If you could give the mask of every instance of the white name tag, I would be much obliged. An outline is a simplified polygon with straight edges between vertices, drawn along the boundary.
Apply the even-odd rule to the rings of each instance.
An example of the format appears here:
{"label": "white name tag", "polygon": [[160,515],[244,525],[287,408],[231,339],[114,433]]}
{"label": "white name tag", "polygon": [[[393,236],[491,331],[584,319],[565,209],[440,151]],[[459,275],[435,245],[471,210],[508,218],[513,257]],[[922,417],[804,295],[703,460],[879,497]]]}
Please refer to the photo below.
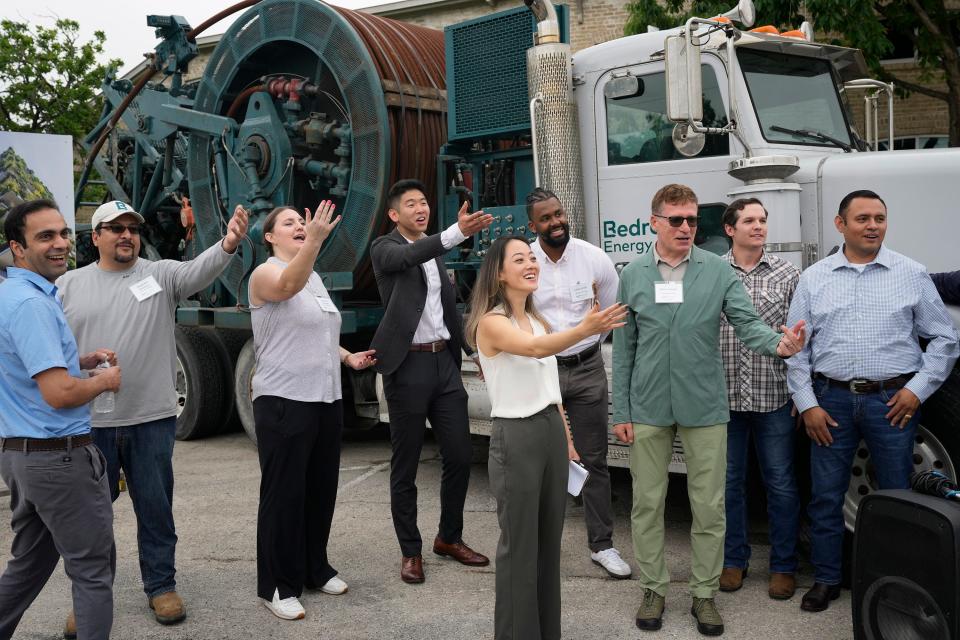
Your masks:
{"label": "white name tag", "polygon": [[323,296],[316,296],[315,298],[322,311],[335,313],[339,311],[336,306],[333,302],[331,298]]}
{"label": "white name tag", "polygon": [[655,282],[655,302],[658,304],[678,304],[683,302],[683,285],[681,280],[674,282]]}
{"label": "white name tag", "polygon": [[151,275],[128,287],[139,303],[163,291],[161,287],[154,277]]}
{"label": "white name tag", "polygon": [[587,300],[592,300],[594,296],[592,283],[585,283],[577,282],[571,286],[571,301],[576,302]]}

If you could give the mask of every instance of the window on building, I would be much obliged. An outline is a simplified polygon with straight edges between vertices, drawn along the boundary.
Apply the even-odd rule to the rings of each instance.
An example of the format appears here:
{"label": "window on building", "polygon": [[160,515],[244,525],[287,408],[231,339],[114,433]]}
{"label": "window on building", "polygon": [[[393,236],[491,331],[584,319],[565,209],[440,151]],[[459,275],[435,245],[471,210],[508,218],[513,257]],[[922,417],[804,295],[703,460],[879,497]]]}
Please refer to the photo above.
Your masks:
{"label": "window on building", "polygon": [[[928,149],[943,148],[947,148],[949,138],[945,135],[934,135],[930,136],[914,136],[894,138],[894,150]],[[882,138],[879,142],[879,150],[888,150],[888,141]]]}
{"label": "window on building", "polygon": [[[618,165],[684,159],[675,149],[672,142],[672,132],[675,124],[666,117],[665,73],[659,72],[642,77],[637,95],[605,99],[607,132],[608,165]],[[703,125],[710,127],[723,127],[728,123],[715,71],[707,65],[703,65]],[[698,157],[729,155],[729,141],[727,135],[707,135],[705,147]]]}

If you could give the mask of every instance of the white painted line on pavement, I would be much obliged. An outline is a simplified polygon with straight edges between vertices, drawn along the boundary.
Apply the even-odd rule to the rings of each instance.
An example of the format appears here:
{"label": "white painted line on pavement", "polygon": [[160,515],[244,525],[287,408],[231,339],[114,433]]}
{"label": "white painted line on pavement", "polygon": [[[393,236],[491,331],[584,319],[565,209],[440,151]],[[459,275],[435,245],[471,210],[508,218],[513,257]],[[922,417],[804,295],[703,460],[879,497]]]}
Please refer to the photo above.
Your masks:
{"label": "white painted line on pavement", "polygon": [[345,484],[338,489],[338,496],[349,488],[362,482],[390,466],[390,462],[385,462],[376,466],[354,479]]}
{"label": "white painted line on pavement", "polygon": [[341,467],[340,470],[342,472],[347,471],[351,471],[366,470],[372,467],[369,465],[362,465],[358,466],[346,467]]}

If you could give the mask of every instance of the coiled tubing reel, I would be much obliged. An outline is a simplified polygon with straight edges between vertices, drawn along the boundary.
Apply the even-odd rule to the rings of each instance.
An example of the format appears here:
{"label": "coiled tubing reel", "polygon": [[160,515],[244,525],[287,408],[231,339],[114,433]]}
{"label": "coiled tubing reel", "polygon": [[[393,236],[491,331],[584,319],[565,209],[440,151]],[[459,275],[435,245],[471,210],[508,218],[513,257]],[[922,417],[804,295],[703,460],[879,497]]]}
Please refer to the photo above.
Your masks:
{"label": "coiled tubing reel", "polygon": [[[271,206],[315,207],[322,199],[334,199],[343,218],[323,248],[317,262],[318,272],[354,272],[354,298],[368,296],[373,281],[367,253],[370,242],[389,229],[385,191],[400,178],[417,178],[426,184],[428,197],[436,204],[436,154],[446,139],[444,57],[442,32],[308,0],[265,0],[242,14],[224,34],[208,62],[195,97],[194,111],[233,116],[240,126],[234,148],[242,148],[245,158],[230,157],[216,136],[191,134],[187,154],[187,181],[196,219],[196,240],[203,248],[220,240],[229,207],[240,199],[252,204],[258,215],[250,230],[258,252],[234,261],[221,278],[228,291],[237,291],[245,274],[266,256],[260,242],[262,221]],[[213,175],[226,170],[232,193],[223,196]],[[254,165],[259,189],[250,184]]]}

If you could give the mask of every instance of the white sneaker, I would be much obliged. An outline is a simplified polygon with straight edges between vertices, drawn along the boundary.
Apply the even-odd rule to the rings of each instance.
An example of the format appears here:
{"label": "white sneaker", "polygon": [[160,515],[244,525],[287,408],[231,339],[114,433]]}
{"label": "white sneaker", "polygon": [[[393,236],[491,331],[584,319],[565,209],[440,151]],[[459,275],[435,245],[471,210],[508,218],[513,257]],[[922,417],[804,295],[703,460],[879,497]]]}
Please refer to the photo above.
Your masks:
{"label": "white sneaker", "polygon": [[348,591],[348,584],[337,576],[334,576],[323,585],[320,589],[323,593],[334,595],[342,595]]}
{"label": "white sneaker", "polygon": [[291,620],[303,619],[305,616],[305,611],[297,597],[290,597],[280,600],[278,590],[275,590],[272,601],[262,599],[264,606],[270,610],[273,614],[282,619]]}
{"label": "white sneaker", "polygon": [[630,577],[632,573],[630,566],[622,559],[617,549],[612,548],[596,552],[591,554],[591,558],[594,563],[600,566],[607,572],[610,577],[617,579],[626,579]]}

